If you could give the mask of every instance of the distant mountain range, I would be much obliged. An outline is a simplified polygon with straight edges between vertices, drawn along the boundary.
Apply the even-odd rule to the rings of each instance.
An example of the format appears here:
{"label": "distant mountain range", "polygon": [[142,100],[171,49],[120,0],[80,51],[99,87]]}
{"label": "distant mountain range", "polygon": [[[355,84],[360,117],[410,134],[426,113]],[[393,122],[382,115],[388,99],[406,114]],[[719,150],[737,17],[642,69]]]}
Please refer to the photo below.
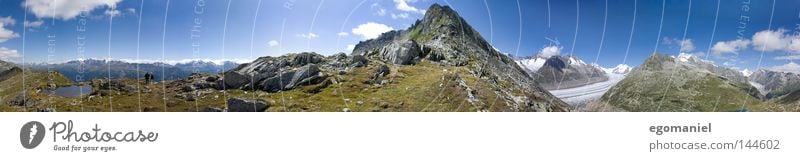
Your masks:
{"label": "distant mountain range", "polygon": [[164,63],[135,63],[117,60],[110,61],[93,59],[86,60],[75,60],[62,63],[50,64],[31,64],[30,66],[32,69],[58,71],[73,81],[78,82],[83,82],[95,79],[101,79],[109,78],[113,79],[142,77],[146,73],[151,73],[155,75],[155,80],[174,80],[183,79],[194,73],[219,73],[234,68],[240,64],[226,60],[223,65],[212,62],[199,60],[182,63],[178,63],[173,65]]}

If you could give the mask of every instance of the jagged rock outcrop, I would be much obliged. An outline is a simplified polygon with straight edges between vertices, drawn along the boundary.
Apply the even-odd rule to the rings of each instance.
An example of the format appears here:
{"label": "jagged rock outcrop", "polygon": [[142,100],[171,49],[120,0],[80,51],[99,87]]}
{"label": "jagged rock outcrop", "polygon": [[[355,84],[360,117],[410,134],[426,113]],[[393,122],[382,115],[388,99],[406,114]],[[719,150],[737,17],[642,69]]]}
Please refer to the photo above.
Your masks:
{"label": "jagged rock outcrop", "polygon": [[270,92],[293,89],[299,86],[320,83],[326,76],[321,73],[317,64],[325,64],[329,66],[331,64],[326,64],[324,56],[314,53],[299,53],[297,54],[290,54],[278,57],[262,57],[250,63],[241,65],[238,67],[225,72],[221,80],[217,80],[218,84],[223,84],[226,89],[240,89],[251,90],[258,89]]}

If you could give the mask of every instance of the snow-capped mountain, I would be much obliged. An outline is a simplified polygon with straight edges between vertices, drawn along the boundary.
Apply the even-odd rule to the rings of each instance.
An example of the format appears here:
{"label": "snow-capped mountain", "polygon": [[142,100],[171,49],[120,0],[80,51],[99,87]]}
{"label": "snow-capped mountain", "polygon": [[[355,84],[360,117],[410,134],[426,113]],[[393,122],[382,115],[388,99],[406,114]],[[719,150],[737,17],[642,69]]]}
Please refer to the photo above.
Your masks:
{"label": "snow-capped mountain", "polygon": [[524,68],[531,76],[535,78],[536,82],[544,88],[549,90],[571,88],[588,85],[594,83],[606,81],[608,78],[604,71],[599,66],[585,63],[585,62],[574,56],[566,56],[556,55],[545,58],[546,57],[538,56],[532,58],[517,60],[518,65]]}
{"label": "snow-capped mountain", "polygon": [[608,74],[620,74],[624,75],[629,73],[632,69],[633,68],[626,64],[618,64],[616,67],[612,68],[603,68],[604,71]]}
{"label": "snow-capped mountain", "polygon": [[530,73],[533,73],[537,71],[543,66],[547,59],[548,58],[538,57],[540,56],[536,56],[534,57],[524,58],[517,60],[516,59],[517,64]]}
{"label": "snow-capped mountain", "polygon": [[748,77],[754,73],[748,69],[745,69],[741,71],[742,75],[746,77]]}
{"label": "snow-capped mountain", "polygon": [[691,54],[681,53],[677,56],[669,56],[681,64],[686,65],[686,67],[702,70],[718,75],[727,79],[730,79],[742,83],[747,83],[747,77],[740,71],[735,70],[722,66],[717,66],[714,62],[710,60],[706,60]]}
{"label": "snow-capped mountain", "polygon": [[219,73],[224,70],[223,66],[228,69],[238,66],[238,63],[227,61],[223,64],[219,64],[208,61],[198,61],[182,63],[178,63],[174,65],[160,62],[146,62],[138,61],[116,60],[84,59],[82,60],[74,60],[61,63],[54,63],[48,64],[42,63],[29,65],[34,69],[47,70],[53,70],[65,75],[68,78],[76,82],[88,81],[93,79],[110,78],[112,79],[141,77],[145,73],[151,73],[155,74],[155,79],[176,80],[186,78],[192,73]]}

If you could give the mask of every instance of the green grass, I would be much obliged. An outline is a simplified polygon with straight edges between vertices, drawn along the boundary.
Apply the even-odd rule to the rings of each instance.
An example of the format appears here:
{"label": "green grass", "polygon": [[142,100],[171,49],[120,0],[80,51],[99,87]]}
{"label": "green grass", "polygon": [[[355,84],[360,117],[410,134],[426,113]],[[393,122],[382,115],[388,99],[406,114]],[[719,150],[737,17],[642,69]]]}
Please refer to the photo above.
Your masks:
{"label": "green grass", "polygon": [[[169,81],[164,84],[145,84],[134,79],[120,79],[125,84],[136,85],[138,82],[142,92],[97,91],[106,95],[94,95],[77,98],[67,98],[36,93],[34,89],[47,85],[42,74],[26,74],[27,89],[34,94],[33,98],[39,100],[37,107],[55,108],[58,112],[73,111],[92,111],[97,112],[112,111],[116,112],[129,111],[201,111],[207,107],[225,107],[226,98],[234,97],[249,99],[262,99],[272,104],[268,111],[342,111],[346,108],[350,111],[475,111],[479,109],[502,110],[506,105],[499,100],[493,89],[468,73],[466,67],[444,67],[425,61],[415,65],[390,67],[391,73],[382,79],[391,81],[383,85],[376,85],[370,81],[378,64],[372,64],[363,68],[357,68],[343,75],[329,75],[328,79],[334,83],[322,88],[320,84],[304,86],[292,90],[275,93],[259,91],[227,90],[227,92],[211,89],[203,89],[200,96],[196,97],[196,101],[189,101],[178,96],[181,92],[182,83],[178,81]],[[2,93],[4,97],[17,94],[21,89],[17,84],[21,83],[21,77],[17,76],[3,83]],[[476,91],[476,97],[481,100],[480,104],[472,105],[466,100],[467,94],[465,89],[457,85],[456,77],[464,79],[467,84]],[[0,111],[23,111],[17,107],[10,107],[3,103],[0,107]],[[73,84],[65,78],[58,78],[60,87]],[[85,82],[81,85],[92,85],[94,90],[98,89],[99,81],[94,83]]]}

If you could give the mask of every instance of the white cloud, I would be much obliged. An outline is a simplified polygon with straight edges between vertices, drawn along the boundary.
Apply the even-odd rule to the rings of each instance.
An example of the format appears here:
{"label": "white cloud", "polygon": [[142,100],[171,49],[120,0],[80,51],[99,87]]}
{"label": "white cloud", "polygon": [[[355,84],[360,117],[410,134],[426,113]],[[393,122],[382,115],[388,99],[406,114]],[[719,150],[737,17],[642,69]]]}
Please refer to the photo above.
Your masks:
{"label": "white cloud", "polygon": [[118,10],[114,9],[111,9],[107,10],[103,13],[106,15],[110,17],[116,17],[120,15],[122,13]]}
{"label": "white cloud", "polygon": [[562,46],[552,45],[551,46],[547,46],[543,48],[538,52],[537,56],[541,57],[548,58],[552,56],[556,56],[561,54],[563,48]]}
{"label": "white cloud", "polygon": [[354,50],[355,46],[354,44],[348,44],[346,48],[347,51],[351,51]]}
{"label": "white cloud", "polygon": [[135,14],[136,13],[136,9],[134,8],[127,8],[126,11],[131,14]]}
{"label": "white cloud", "polygon": [[347,36],[350,34],[346,32],[340,32],[336,35],[341,36]]}
{"label": "white cloud", "polygon": [[365,39],[371,39],[379,37],[381,34],[395,29],[386,25],[373,22],[367,22],[369,23],[362,24],[357,27],[352,29],[351,31],[354,35],[358,35],[363,37]]}
{"label": "white cloud", "polygon": [[295,36],[301,37],[307,39],[313,39],[319,37],[317,34],[313,33],[301,33],[303,34],[298,34]]}
{"label": "white cloud", "polygon": [[385,16],[386,14],[386,9],[381,6],[381,5],[376,2],[372,4],[370,8],[373,10],[375,10],[375,14],[379,16]]}
{"label": "white cloud", "polygon": [[10,16],[6,16],[8,17],[0,17],[0,24],[13,25],[15,25],[16,21]]}
{"label": "white cloud", "polygon": [[409,14],[407,13],[402,13],[398,14],[391,14],[391,18],[394,19],[407,19],[409,18]]}
{"label": "white cloud", "polygon": [[123,0],[77,0],[73,1],[57,0],[26,0],[23,4],[24,7],[28,7],[31,12],[38,18],[53,18],[65,20],[69,20],[76,17],[83,12],[88,12],[97,8],[107,7],[112,8]]}
{"label": "white cloud", "polygon": [[5,28],[5,26],[10,26],[15,24],[16,23],[14,19],[9,16],[5,17],[0,17],[0,43],[4,42],[11,39],[19,37],[19,34],[11,30]]}
{"label": "white cloud", "polygon": [[279,45],[279,42],[275,40],[269,40],[271,41],[267,41],[269,42],[267,43],[269,47],[273,47]]}
{"label": "white cloud", "polygon": [[416,0],[394,0],[395,6],[396,4],[396,9],[407,12],[410,12],[424,14],[425,11],[409,5],[408,3],[411,2],[416,2]]}
{"label": "white cloud", "polygon": [[796,53],[800,53],[800,35],[795,35],[790,37],[789,43],[786,50],[788,51],[786,52]]}
{"label": "white cloud", "polygon": [[5,60],[7,60],[19,58],[22,56],[16,51],[18,50],[14,50],[3,47],[0,47],[0,59]]}
{"label": "white cloud", "polygon": [[24,21],[24,23],[23,23],[25,28],[35,28],[40,26],[44,24],[44,21],[42,20],[38,20],[34,21]]}
{"label": "white cloud", "polygon": [[755,50],[767,52],[779,50],[784,50],[788,45],[790,40],[784,33],[787,31],[783,29],[779,29],[777,30],[768,30],[760,31],[756,33],[752,36],[752,41]]}
{"label": "white cloud", "polygon": [[748,47],[747,46],[751,43],[749,40],[743,39],[736,39],[738,40],[725,41],[721,41],[716,43],[711,49],[712,53],[719,55],[723,54],[728,53],[738,54],[738,50],[739,51]]}
{"label": "white cloud", "polygon": [[683,52],[690,52],[694,50],[695,48],[694,44],[692,39],[684,39],[679,42],[680,44],[680,51]]}
{"label": "white cloud", "polygon": [[800,74],[800,65],[797,64],[793,62],[791,62],[783,65],[771,67],[770,70],[777,71],[785,72],[789,72],[797,74]]}
{"label": "white cloud", "polygon": [[800,55],[789,55],[785,56],[780,56],[773,58],[776,60],[800,60]]}
{"label": "white cloud", "polygon": [[695,48],[694,44],[692,39],[682,39],[684,40],[678,39],[672,39],[668,37],[665,37],[663,41],[664,44],[669,45],[676,45],[680,48],[680,52],[683,53],[687,53],[692,52]]}

